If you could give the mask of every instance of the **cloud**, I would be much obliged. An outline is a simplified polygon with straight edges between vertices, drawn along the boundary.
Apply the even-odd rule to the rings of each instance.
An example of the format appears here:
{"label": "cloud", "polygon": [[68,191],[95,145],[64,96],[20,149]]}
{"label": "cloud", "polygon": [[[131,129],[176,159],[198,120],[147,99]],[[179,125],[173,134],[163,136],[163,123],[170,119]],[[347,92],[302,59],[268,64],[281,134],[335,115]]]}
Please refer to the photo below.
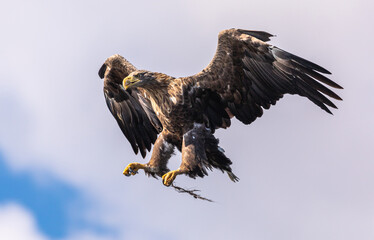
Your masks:
{"label": "cloud", "polygon": [[[2,239],[21,240],[43,240],[52,239],[47,236],[41,232],[41,231],[37,226],[35,218],[31,212],[27,209],[17,203],[13,202],[7,202],[0,205],[0,234]],[[106,240],[121,239],[116,237],[110,236],[100,233],[93,231],[84,230],[80,230],[69,233],[69,235],[64,238],[61,238],[61,240]]]}
{"label": "cloud", "polygon": [[47,238],[37,229],[34,218],[33,218],[32,214],[21,206],[15,203],[9,203],[0,205],[0,228],[1,238],[5,239],[20,240],[28,239],[29,240],[46,240]]}

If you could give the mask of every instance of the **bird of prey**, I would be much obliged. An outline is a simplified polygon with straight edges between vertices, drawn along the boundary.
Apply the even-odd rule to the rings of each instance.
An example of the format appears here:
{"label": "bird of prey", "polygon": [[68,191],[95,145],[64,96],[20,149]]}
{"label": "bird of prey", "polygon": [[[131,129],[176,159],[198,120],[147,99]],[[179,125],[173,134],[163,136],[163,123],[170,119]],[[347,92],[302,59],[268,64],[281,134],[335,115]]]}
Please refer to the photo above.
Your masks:
{"label": "bird of prey", "polygon": [[[229,127],[233,116],[245,124],[249,124],[262,115],[264,109],[268,109],[286,94],[295,94],[305,97],[327,112],[332,113],[328,107],[337,108],[328,97],[341,100],[339,96],[327,87],[342,89],[342,87],[325,76],[331,73],[318,65],[267,43],[272,35],[266,32],[237,29],[230,29],[219,32],[218,45],[214,58],[205,69],[193,76],[175,78],[165,74],[138,69],[120,55],[114,55],[108,58],[99,70],[99,75],[104,81],[104,94],[108,107],[136,154],[140,151],[143,159],[154,143],[151,159],[147,164],[131,163],[125,168],[123,173],[128,176],[134,175],[142,168],[147,175],[162,177],[163,185],[170,186],[178,175],[183,174],[193,178],[207,176],[207,171],[216,168],[227,173],[232,182],[238,180],[230,166],[232,162],[224,153],[217,138],[213,135],[216,129]],[[182,162],[177,170],[169,171],[167,164],[176,147],[182,154]]]}

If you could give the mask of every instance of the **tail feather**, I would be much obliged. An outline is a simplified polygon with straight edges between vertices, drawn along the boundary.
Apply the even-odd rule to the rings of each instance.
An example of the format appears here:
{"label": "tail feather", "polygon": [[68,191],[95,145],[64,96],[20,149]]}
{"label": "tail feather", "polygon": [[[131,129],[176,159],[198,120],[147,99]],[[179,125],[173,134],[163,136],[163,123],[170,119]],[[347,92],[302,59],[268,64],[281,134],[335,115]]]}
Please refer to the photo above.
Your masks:
{"label": "tail feather", "polygon": [[219,168],[222,172],[226,172],[231,180],[235,182],[239,181],[239,179],[233,172],[232,174],[232,170],[230,166],[232,163],[230,159],[224,154],[224,150],[218,145],[220,140],[216,138],[211,134],[205,138],[205,148],[207,159],[207,163],[204,165],[209,165],[215,168]]}
{"label": "tail feather", "polygon": [[238,182],[240,180],[234,173],[227,171],[226,171],[231,181],[236,182]]}

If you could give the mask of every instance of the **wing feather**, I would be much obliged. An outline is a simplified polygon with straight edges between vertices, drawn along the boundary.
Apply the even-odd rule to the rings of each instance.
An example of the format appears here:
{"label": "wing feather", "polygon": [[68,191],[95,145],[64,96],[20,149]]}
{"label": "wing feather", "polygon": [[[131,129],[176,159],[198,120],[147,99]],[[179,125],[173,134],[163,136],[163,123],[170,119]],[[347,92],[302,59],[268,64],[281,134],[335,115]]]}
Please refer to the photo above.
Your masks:
{"label": "wing feather", "polygon": [[107,105],[123,133],[130,143],[136,155],[139,151],[144,159],[146,152],[151,150],[151,147],[157,138],[157,134],[162,130],[162,126],[152,109],[148,100],[144,98],[140,98],[140,94],[135,90],[131,92],[125,91],[121,85],[110,81],[104,81],[104,93]]}
{"label": "wing feather", "polygon": [[[267,43],[273,35],[265,32],[253,31],[238,29],[231,29],[220,32],[216,54],[210,64],[201,72],[193,76],[183,78],[186,83],[197,86],[191,89],[199,90],[199,88],[215,92],[221,97],[217,103],[227,109],[237,118],[244,123],[248,124],[254,121],[257,117],[261,117],[263,113],[263,109],[268,109],[286,94],[295,94],[306,97],[327,112],[331,113],[328,107],[336,108],[336,106],[328,97],[338,100],[342,100],[339,96],[326,86],[342,89],[342,87],[322,74],[331,74],[328,70],[316,64],[271,45]],[[225,120],[227,116],[212,113],[211,111],[222,111],[211,108],[207,114],[210,120],[217,124],[224,122],[216,118],[220,116]]]}
{"label": "wing feather", "polygon": [[104,79],[104,93],[107,106],[114,117],[123,133],[130,143],[133,150],[136,154],[140,151],[143,158],[146,156],[146,152],[151,150],[152,144],[154,144],[157,138],[157,134],[161,132],[163,127],[152,108],[150,101],[137,90],[126,91],[122,86],[122,80],[132,72],[136,71],[135,67],[120,55],[113,55],[107,59],[98,72],[100,78]]}

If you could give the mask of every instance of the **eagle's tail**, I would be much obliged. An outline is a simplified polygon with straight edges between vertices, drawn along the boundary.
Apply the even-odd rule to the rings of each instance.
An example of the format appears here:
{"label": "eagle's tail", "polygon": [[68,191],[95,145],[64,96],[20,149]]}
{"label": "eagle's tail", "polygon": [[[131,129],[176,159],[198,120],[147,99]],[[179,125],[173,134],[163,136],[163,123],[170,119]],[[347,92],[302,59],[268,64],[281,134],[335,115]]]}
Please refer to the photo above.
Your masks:
{"label": "eagle's tail", "polygon": [[224,154],[224,149],[222,149],[219,145],[218,147],[219,141],[220,140],[216,138],[211,134],[209,134],[205,139],[205,150],[207,158],[207,164],[211,166],[212,167],[220,169],[223,172],[227,172],[227,173],[229,177],[233,182],[237,182],[239,179],[232,171],[232,170],[230,166],[232,163],[230,159]]}
{"label": "eagle's tail", "polygon": [[227,171],[227,173],[231,181],[232,180],[234,182],[238,182],[240,180],[234,173]]}

